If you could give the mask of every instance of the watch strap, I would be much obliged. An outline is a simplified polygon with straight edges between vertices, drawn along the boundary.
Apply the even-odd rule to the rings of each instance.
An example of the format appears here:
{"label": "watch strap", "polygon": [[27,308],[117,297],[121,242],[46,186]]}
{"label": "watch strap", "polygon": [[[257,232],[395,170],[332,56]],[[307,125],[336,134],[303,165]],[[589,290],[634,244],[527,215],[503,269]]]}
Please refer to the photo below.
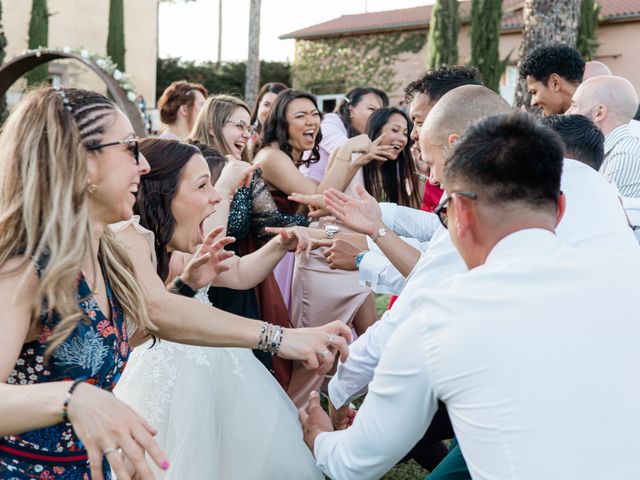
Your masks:
{"label": "watch strap", "polygon": [[183,282],[180,276],[176,276],[173,280],[173,284],[175,288],[175,292],[183,296],[191,298],[195,296],[197,292],[190,287],[190,286]]}

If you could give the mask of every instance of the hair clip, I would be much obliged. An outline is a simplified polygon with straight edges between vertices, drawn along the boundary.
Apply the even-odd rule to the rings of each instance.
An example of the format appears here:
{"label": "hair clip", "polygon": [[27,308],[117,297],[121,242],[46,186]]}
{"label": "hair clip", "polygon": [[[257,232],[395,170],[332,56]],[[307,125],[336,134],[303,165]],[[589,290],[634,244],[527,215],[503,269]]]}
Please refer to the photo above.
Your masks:
{"label": "hair clip", "polygon": [[59,86],[54,86],[53,88],[54,90],[62,100],[65,108],[67,110],[72,113],[72,108],[70,104],[70,102],[66,94],[63,89]]}

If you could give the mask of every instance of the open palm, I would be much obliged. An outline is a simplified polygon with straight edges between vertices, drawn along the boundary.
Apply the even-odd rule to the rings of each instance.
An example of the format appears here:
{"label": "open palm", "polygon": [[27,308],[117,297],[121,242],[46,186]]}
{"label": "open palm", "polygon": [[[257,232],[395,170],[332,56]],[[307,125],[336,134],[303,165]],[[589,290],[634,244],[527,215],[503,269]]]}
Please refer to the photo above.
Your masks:
{"label": "open palm", "polygon": [[356,192],[359,198],[359,200],[335,189],[330,189],[325,192],[325,201],[330,212],[335,216],[337,220],[355,231],[368,235],[375,235],[376,230],[381,221],[382,213],[379,205],[375,198],[368,194],[364,188],[360,185],[356,185]]}

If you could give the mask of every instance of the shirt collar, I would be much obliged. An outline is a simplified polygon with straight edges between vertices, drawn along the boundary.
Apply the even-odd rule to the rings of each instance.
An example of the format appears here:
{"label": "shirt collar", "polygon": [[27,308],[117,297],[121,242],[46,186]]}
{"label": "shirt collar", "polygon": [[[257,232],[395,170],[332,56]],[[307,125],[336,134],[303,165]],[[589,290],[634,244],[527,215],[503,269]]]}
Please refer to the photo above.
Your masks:
{"label": "shirt collar", "polygon": [[550,248],[560,245],[560,241],[554,233],[548,230],[539,228],[531,228],[516,231],[497,242],[487,257],[485,264],[491,264],[504,261],[511,258],[517,259],[534,256],[547,257]]}
{"label": "shirt collar", "polygon": [[604,148],[605,155],[608,155],[615,145],[621,140],[629,135],[629,128],[628,124],[622,124],[614,129],[605,137],[605,141]]}

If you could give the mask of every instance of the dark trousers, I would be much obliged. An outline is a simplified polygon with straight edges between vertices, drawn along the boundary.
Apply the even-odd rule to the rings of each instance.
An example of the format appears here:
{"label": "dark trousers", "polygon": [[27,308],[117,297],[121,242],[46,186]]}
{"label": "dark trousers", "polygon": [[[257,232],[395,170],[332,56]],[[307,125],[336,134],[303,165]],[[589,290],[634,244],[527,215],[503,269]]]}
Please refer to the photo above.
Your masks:
{"label": "dark trousers", "polygon": [[450,420],[444,403],[438,401],[438,409],[427,431],[423,437],[405,457],[402,461],[413,459],[424,468],[432,472],[436,467],[448,454],[447,448],[441,440],[451,439],[454,435]]}

